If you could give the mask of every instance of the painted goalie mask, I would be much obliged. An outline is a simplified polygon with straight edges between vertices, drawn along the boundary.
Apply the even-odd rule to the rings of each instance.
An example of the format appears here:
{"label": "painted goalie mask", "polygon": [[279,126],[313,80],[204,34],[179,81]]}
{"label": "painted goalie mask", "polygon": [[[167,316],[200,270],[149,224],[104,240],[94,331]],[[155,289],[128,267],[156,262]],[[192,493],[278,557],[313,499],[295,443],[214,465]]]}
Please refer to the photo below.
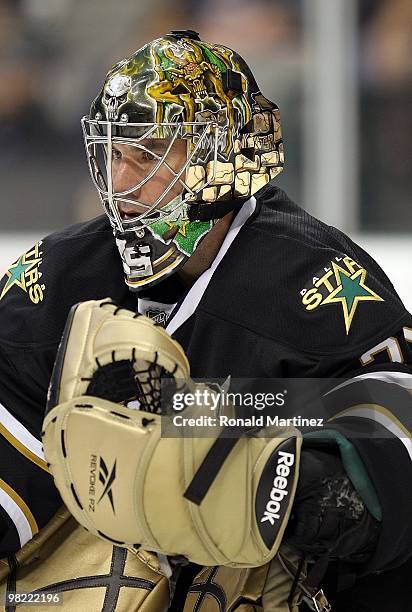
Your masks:
{"label": "painted goalie mask", "polygon": [[183,265],[218,219],[236,208],[282,171],[284,159],[280,120],[278,107],[262,95],[249,68],[239,55],[226,47],[204,43],[194,31],[176,31],[144,46],[130,57],[115,65],[108,74],[101,91],[91,106],[90,116],[81,119],[90,172],[112,226],[123,264],[127,284],[131,290],[138,291],[160,281]]}

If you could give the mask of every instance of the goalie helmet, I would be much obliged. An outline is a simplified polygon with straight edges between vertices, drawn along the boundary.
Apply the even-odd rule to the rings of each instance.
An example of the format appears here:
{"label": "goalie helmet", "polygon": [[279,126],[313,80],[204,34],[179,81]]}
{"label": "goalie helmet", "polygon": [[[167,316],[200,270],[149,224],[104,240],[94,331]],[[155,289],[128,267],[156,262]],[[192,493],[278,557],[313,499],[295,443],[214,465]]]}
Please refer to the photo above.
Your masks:
{"label": "goalie helmet", "polygon": [[[127,285],[135,292],[160,281],[183,265],[218,219],[236,208],[282,171],[284,159],[279,111],[277,106],[262,95],[250,70],[242,58],[228,47],[204,43],[194,31],[177,31],[148,43],[128,58],[115,65],[108,74],[99,94],[92,104],[89,116],[81,119],[90,172],[112,226],[122,260]],[[126,158],[133,171],[126,182],[120,180],[119,161]]]}

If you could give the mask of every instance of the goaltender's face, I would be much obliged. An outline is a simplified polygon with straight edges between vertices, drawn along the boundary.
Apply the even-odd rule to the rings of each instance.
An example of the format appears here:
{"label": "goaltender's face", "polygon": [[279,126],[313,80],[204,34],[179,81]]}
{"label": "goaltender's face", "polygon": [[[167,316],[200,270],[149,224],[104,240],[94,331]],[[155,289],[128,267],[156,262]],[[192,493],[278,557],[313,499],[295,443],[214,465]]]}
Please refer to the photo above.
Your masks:
{"label": "goaltender's face", "polygon": [[[120,214],[123,220],[130,220],[143,213],[146,209],[139,204],[153,206],[156,202],[156,208],[161,208],[171,201],[183,191],[183,184],[178,179],[170,189],[168,189],[171,184],[181,172],[187,160],[187,140],[176,140],[167,152],[170,143],[167,139],[154,138],[140,141],[138,146],[114,143],[112,147],[112,170],[113,192],[117,193],[132,190],[129,194],[121,197],[133,202],[123,202],[115,197]],[[134,187],[146,179],[149,179],[139,187]],[[166,156],[158,168],[159,161],[167,153]],[[183,172],[181,178],[182,182],[185,177]]]}

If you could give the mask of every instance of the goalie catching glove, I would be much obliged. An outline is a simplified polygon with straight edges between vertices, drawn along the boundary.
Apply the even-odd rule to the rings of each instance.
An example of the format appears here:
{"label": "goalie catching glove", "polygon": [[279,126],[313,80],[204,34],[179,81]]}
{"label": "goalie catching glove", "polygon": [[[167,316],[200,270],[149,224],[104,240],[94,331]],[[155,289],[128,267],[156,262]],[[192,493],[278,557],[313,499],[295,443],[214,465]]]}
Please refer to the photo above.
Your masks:
{"label": "goalie catching glove", "polygon": [[[237,439],[220,437],[218,427],[215,438],[161,437],[161,378],[169,378],[193,392],[200,387],[190,379],[190,368],[183,350],[165,331],[150,320],[103,300],[86,302],[72,308],[59,349],[51,382],[43,436],[44,451],[58,489],[65,503],[77,520],[91,532],[118,545],[131,545],[173,556],[183,555],[192,562],[207,566],[254,567],[265,564],[276,555],[283,539],[312,558],[323,555],[364,563],[376,543],[377,525],[348,479],[338,456],[319,450],[301,450],[302,439],[298,429],[274,427],[248,433]],[[200,416],[202,406],[185,409],[185,416]],[[342,490],[349,501],[347,507],[341,505]],[[140,409],[126,407],[133,401]],[[297,490],[299,468],[302,475]]]}
{"label": "goalie catching glove", "polygon": [[[148,319],[117,307],[106,300],[86,302],[73,307],[60,345],[49,392],[48,411],[44,422],[43,445],[57,487],[65,503],[76,519],[91,532],[119,545],[132,545],[169,555],[179,554],[200,565],[224,565],[234,567],[253,567],[262,565],[274,557],[280,545],[288,521],[297,484],[301,438],[298,430],[273,428],[273,437],[263,437],[258,433],[238,439],[208,438],[161,438],[160,383],[161,377],[173,377],[193,390],[188,361],[181,347],[161,328]],[[135,400],[141,409],[131,409],[123,404]],[[191,416],[199,416],[199,410],[194,406]]]}

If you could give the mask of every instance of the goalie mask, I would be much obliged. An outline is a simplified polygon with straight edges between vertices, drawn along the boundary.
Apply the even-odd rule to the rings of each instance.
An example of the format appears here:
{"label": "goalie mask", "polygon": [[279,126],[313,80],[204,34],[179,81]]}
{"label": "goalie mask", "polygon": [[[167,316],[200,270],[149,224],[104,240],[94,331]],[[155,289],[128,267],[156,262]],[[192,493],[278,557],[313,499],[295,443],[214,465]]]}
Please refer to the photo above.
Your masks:
{"label": "goalie mask", "polygon": [[278,107],[261,94],[250,70],[239,55],[226,47],[204,43],[193,31],[177,31],[144,46],[130,57],[115,65],[108,74],[101,91],[91,106],[90,116],[81,119],[90,172],[112,226],[123,264],[127,284],[131,290],[138,291],[160,281],[183,265],[218,219],[236,208],[282,171],[284,158]]}

